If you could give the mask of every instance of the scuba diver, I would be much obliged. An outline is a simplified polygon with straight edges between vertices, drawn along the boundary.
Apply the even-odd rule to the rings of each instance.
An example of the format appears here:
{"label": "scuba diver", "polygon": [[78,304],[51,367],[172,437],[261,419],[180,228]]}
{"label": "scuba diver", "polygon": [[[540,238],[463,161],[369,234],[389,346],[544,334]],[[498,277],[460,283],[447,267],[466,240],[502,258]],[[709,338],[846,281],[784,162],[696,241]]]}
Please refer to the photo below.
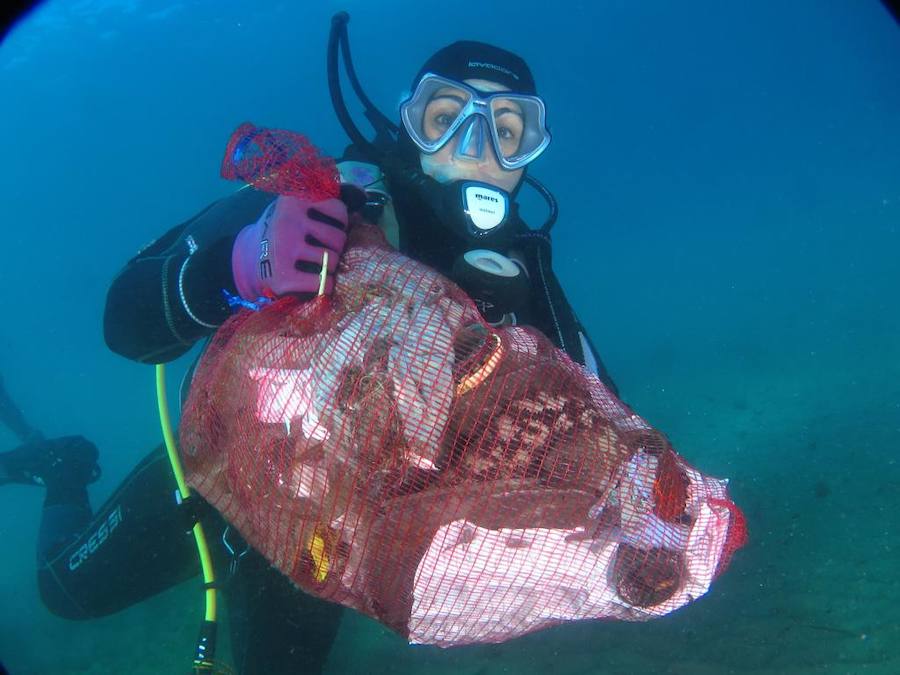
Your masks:
{"label": "scuba diver", "polygon": [[[351,121],[342,100],[333,63],[329,63],[330,82],[338,116],[353,142],[338,165],[344,186],[360,187],[341,191],[352,214],[379,225],[390,243],[403,253],[445,274],[468,292],[489,324],[525,324],[538,329],[616,392],[616,388],[564,294],[551,266],[549,229],[556,217],[555,200],[541,184],[526,175],[528,165],[540,156],[550,143],[544,103],[537,95],[532,74],[523,60],[510,52],[479,42],[457,42],[435,53],[415,76],[412,95],[401,105],[401,126],[394,125],[370,105],[367,115],[378,131],[374,142],[367,140]],[[183,224],[176,226],[129,261],[109,290],[105,318],[105,338],[111,350],[144,364],[170,361],[213,332],[233,312],[222,291],[254,302],[266,291],[313,295],[318,288],[323,251],[329,250],[328,273],[333,273],[346,240],[347,208],[330,206],[301,210],[297,198],[281,197],[246,187],[214,203]],[[552,216],[540,231],[529,228],[519,215],[515,198],[527,180],[549,200]],[[349,67],[349,75],[364,103],[368,102]]]}
{"label": "scuba diver", "polygon": [[92,518],[87,486],[100,478],[97,447],[82,436],[69,436],[46,440],[42,433],[26,421],[25,417],[6,390],[0,377],[0,422],[19,438],[21,444],[12,450],[0,453],[0,485],[17,484],[41,486],[45,488],[37,545],[38,579],[44,601],[51,607],[52,599],[43,593],[44,589],[54,589],[50,562],[90,525]]}
{"label": "scuba diver", "polygon": [[0,422],[19,438],[21,444],[12,450],[0,453],[0,486],[11,483],[42,486],[46,488],[38,543],[39,561],[47,559],[67,541],[67,535],[73,531],[81,531],[90,521],[92,515],[86,486],[96,481],[101,476],[96,445],[81,436],[70,436],[46,440],[42,433],[30,424],[9,394],[0,377]]}
{"label": "scuba diver", "polygon": [[[328,57],[329,83],[336,112],[352,142],[338,166],[342,180],[341,199],[310,204],[293,197],[279,197],[245,186],[168,231],[129,260],[109,288],[104,318],[105,340],[112,351],[144,364],[173,361],[216,330],[232,314],[227,295],[253,302],[263,294],[315,296],[325,250],[329,252],[328,271],[333,273],[346,242],[348,224],[360,219],[379,225],[392,246],[452,278],[470,294],[487,321],[495,325],[521,324],[536,327],[615,391],[615,387],[569,303],[551,267],[549,230],[557,216],[554,198],[526,169],[550,144],[545,107],[526,62],[511,52],[480,42],[461,41],[439,50],[420,68],[396,125],[376,110],[364,94],[353,71],[346,34],[347,14],[339,13],[333,20]],[[173,500],[173,480],[164,452],[158,447],[143,460],[86,527],[71,530],[68,544],[45,561],[39,576],[42,599],[53,612],[69,618],[91,618],[115,612],[199,573],[199,563],[188,530],[198,519],[210,533],[214,566],[229,569],[221,586],[228,603],[235,666],[241,674],[321,671],[339,625],[342,607],[303,594],[254,550],[207,504],[185,509]],[[366,139],[351,120],[340,91],[337,47],[342,47],[347,74],[377,132],[374,142]],[[530,229],[519,216],[516,197],[526,181],[546,198],[552,213],[542,229]]]}

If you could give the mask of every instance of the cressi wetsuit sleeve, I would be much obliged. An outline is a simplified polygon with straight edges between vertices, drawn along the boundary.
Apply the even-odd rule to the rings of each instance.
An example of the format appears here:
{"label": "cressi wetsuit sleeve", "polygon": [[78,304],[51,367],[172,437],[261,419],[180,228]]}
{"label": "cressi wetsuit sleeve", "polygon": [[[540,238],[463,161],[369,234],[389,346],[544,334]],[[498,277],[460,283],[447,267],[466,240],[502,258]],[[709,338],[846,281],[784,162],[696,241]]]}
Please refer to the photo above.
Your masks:
{"label": "cressi wetsuit sleeve", "polygon": [[234,240],[241,228],[257,219],[275,196],[248,187],[212,204],[186,222],[175,227],[146,247],[130,260],[112,282],[107,295],[104,317],[104,332],[106,343],[111,350],[130,359],[146,363],[160,363],[170,361],[185,353],[197,340],[211,334],[231,313],[221,290],[236,294],[231,269],[231,252]]}

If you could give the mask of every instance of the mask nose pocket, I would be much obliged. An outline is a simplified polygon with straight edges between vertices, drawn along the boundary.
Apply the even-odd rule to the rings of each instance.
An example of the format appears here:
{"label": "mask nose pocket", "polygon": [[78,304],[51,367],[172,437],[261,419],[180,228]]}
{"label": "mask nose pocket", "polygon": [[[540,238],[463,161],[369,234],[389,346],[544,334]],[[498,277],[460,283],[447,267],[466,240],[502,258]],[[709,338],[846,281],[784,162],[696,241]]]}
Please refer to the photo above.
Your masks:
{"label": "mask nose pocket", "polygon": [[485,144],[488,140],[489,132],[487,128],[487,122],[479,115],[473,115],[458,132],[458,139],[456,150],[457,157],[464,159],[477,160],[482,159],[484,155]]}

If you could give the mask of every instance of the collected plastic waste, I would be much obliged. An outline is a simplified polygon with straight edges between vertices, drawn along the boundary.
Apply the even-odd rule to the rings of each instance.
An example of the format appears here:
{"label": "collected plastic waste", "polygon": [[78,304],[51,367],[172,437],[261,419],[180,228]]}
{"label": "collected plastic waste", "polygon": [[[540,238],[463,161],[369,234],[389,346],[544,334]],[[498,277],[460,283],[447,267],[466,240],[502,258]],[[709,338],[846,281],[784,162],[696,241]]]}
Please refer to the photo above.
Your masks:
{"label": "collected plastic waste", "polygon": [[[595,618],[642,620],[666,614],[704,595],[746,538],[744,517],[727,495],[726,482],[705,476],[688,465],[661,435],[540,333],[524,327],[491,328],[465,294],[445,277],[391,249],[375,226],[354,226],[337,273],[334,294],[306,303],[283,297],[257,311],[241,310],[216,333],[197,368],[181,423],[181,446],[189,482],[269,561],[308,593],[352,607],[380,621],[414,642],[447,646],[478,642],[499,642],[561,622]],[[333,182],[320,174],[306,197],[322,198]],[[332,172],[329,162],[309,156],[302,163]],[[270,172],[260,185],[279,190]],[[225,163],[236,160],[232,139]],[[255,182],[245,170],[230,174]],[[306,141],[292,146],[314,153]],[[254,152],[266,154],[264,138]],[[244,125],[240,134],[260,131]]]}

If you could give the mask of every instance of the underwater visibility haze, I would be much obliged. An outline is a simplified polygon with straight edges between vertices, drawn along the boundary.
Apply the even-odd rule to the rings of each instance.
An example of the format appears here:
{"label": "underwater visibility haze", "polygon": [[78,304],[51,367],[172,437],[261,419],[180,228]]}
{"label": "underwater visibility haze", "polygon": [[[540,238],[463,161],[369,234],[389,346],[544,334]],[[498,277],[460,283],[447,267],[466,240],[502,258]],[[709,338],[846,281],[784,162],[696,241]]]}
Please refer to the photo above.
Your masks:
{"label": "underwater visibility haze", "polygon": [[[749,540],[705,596],[672,614],[647,622],[586,621],[558,626],[501,644],[450,648],[408,644],[385,627],[348,609],[325,668],[326,673],[669,673],[675,675],[737,673],[900,673],[900,338],[900,26],[877,0],[784,3],[519,1],[460,4],[429,2],[154,2],[138,0],[56,0],[39,5],[10,31],[0,47],[5,160],[0,168],[0,316],[0,378],[29,421],[49,437],[82,433],[99,447],[102,477],[90,487],[91,504],[98,508],[160,437],[152,368],[115,356],[103,343],[103,308],[111,279],[140,248],[236,188],[218,175],[225,143],[241,122],[301,132],[325,152],[339,157],[348,142],[328,99],[325,58],[331,16],[346,9],[356,70],[369,96],[393,121],[420,65],[438,48],[462,38],[493,43],[522,55],[533,71],[554,140],[528,170],[554,192],[560,211],[553,233],[553,267],[628,405],[664,434],[690,465],[729,482],[728,492],[747,517]],[[183,673],[189,668],[203,611],[202,580],[194,578],[124,611],[95,621],[69,621],[53,615],[42,605],[35,577],[35,554],[43,491],[34,485],[0,485],[0,661],[13,674]],[[546,215],[545,203],[526,188],[522,191],[523,217],[537,227]],[[196,351],[170,366],[170,397],[177,402],[176,385]],[[361,107],[345,86],[351,113],[368,134]],[[0,453],[18,444],[15,434],[0,427]],[[220,658],[229,662],[228,630],[220,629]]]}

